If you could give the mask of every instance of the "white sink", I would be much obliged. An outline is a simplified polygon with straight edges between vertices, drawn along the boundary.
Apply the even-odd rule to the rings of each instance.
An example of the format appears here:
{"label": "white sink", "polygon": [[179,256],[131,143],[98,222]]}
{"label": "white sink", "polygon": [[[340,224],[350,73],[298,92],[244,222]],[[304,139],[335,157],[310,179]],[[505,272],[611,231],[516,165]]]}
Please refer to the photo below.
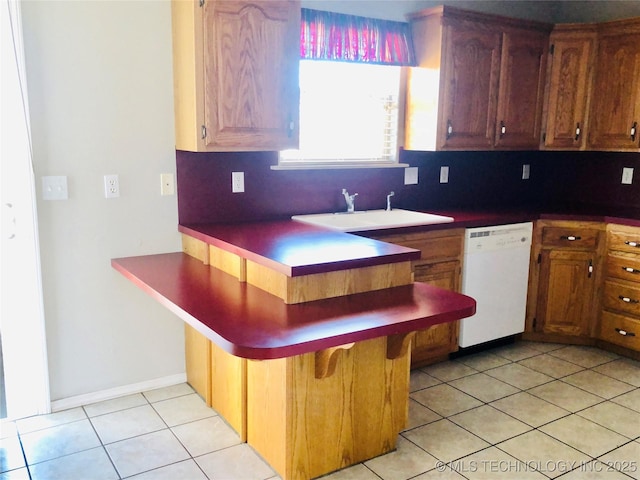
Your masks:
{"label": "white sink", "polygon": [[432,214],[399,209],[394,209],[390,211],[382,210],[358,211],[351,213],[342,212],[338,213],[299,215],[293,216],[292,219],[303,222],[346,232],[352,232],[404,227],[436,224],[452,222],[454,219],[450,217]]}

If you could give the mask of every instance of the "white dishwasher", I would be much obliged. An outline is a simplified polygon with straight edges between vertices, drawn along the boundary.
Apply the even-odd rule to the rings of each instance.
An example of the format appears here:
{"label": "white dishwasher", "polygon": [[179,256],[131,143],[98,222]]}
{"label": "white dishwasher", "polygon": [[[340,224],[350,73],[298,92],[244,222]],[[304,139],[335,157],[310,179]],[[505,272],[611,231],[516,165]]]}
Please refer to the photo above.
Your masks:
{"label": "white dishwasher", "polygon": [[459,347],[466,348],[510,336],[524,331],[532,231],[532,222],[465,229],[465,244],[462,274],[462,292],[477,301],[476,315],[460,321]]}

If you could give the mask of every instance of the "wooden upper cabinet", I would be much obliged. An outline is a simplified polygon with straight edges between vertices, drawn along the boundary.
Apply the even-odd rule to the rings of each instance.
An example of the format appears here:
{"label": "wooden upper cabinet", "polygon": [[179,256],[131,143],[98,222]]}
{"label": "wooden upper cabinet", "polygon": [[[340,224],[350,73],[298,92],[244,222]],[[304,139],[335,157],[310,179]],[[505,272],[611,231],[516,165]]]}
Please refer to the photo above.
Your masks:
{"label": "wooden upper cabinet", "polygon": [[550,25],[471,12],[445,6],[422,11],[410,16],[414,46],[418,62],[418,67],[409,69],[407,93],[405,148],[415,150],[485,150],[497,148],[504,149],[538,149],[546,67],[546,54]]}
{"label": "wooden upper cabinet", "polygon": [[174,68],[174,94],[176,130],[176,149],[192,151],[277,150],[298,147],[299,99],[298,75],[299,53],[300,5],[299,0],[263,0],[241,1],[206,0],[201,7],[199,0],[172,0]]}
{"label": "wooden upper cabinet", "polygon": [[566,25],[558,25],[551,34],[550,41],[546,99],[544,113],[545,119],[542,144],[544,148],[555,150],[583,150],[586,144],[585,137],[588,131],[588,117],[596,42],[596,26]]}
{"label": "wooden upper cabinet", "polygon": [[503,35],[497,115],[496,119],[495,144],[496,148],[537,149],[539,145],[545,82],[548,32],[525,30],[508,30]]}
{"label": "wooden upper cabinet", "polygon": [[453,21],[444,24],[444,58],[451,60],[443,62],[442,106],[441,125],[437,125],[438,145],[442,148],[468,148],[483,147],[488,149],[492,148],[495,122],[500,62],[501,34],[479,25]]}
{"label": "wooden upper cabinet", "polygon": [[640,19],[614,22],[601,25],[598,40],[598,52],[588,142],[588,147],[595,150],[639,151],[640,145]]}

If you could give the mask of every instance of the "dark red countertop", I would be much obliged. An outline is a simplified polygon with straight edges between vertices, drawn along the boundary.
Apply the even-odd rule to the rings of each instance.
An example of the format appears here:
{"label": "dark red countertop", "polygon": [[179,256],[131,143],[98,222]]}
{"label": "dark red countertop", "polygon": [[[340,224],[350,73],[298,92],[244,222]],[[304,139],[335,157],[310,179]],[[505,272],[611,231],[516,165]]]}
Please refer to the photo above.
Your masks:
{"label": "dark red countertop", "polygon": [[261,264],[289,276],[297,276],[415,260],[420,258],[420,252],[414,249],[391,244],[294,221],[281,221],[230,224],[179,225],[179,231],[225,250]]}
{"label": "dark red countertop", "polygon": [[248,359],[270,359],[298,355],[348,343],[384,336],[406,333],[471,316],[475,313],[475,301],[470,297],[421,283],[288,306],[274,295],[242,282],[183,253],[165,254],[113,259],[112,266],[139,287],[230,354]]}
{"label": "dark red countertop", "polygon": [[541,219],[603,222],[634,226],[640,226],[640,210],[602,210],[592,206],[566,206],[553,211],[499,210],[473,211],[467,210],[430,210],[426,212],[453,217],[454,222],[430,225],[346,233],[290,220],[269,221],[231,224],[209,224],[179,225],[179,231],[290,276],[296,276],[377,265],[418,259],[420,254],[415,250],[369,239],[368,236],[438,230],[456,228],[468,228],[526,222]]}

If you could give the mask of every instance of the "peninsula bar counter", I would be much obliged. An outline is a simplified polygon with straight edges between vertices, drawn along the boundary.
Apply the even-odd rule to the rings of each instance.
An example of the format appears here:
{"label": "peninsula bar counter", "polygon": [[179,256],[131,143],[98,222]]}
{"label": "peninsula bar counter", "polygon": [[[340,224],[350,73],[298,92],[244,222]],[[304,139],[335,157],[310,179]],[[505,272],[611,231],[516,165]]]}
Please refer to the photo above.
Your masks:
{"label": "peninsula bar counter", "polygon": [[[187,348],[187,372],[189,383],[193,384],[194,369],[203,373],[204,383],[195,388],[207,401],[272,467],[285,480],[314,478],[394,450],[399,432],[406,427],[409,397],[410,344],[413,332],[474,315],[476,302],[469,297],[424,284],[401,280],[397,285],[290,304],[275,295],[184,252],[113,259],[112,266],[139,287],[173,312],[187,324],[187,347],[191,336],[195,335],[197,345],[205,345],[204,353],[197,349]],[[193,250],[193,237],[184,241],[185,250]],[[355,268],[354,278],[359,278],[361,268]]]}

